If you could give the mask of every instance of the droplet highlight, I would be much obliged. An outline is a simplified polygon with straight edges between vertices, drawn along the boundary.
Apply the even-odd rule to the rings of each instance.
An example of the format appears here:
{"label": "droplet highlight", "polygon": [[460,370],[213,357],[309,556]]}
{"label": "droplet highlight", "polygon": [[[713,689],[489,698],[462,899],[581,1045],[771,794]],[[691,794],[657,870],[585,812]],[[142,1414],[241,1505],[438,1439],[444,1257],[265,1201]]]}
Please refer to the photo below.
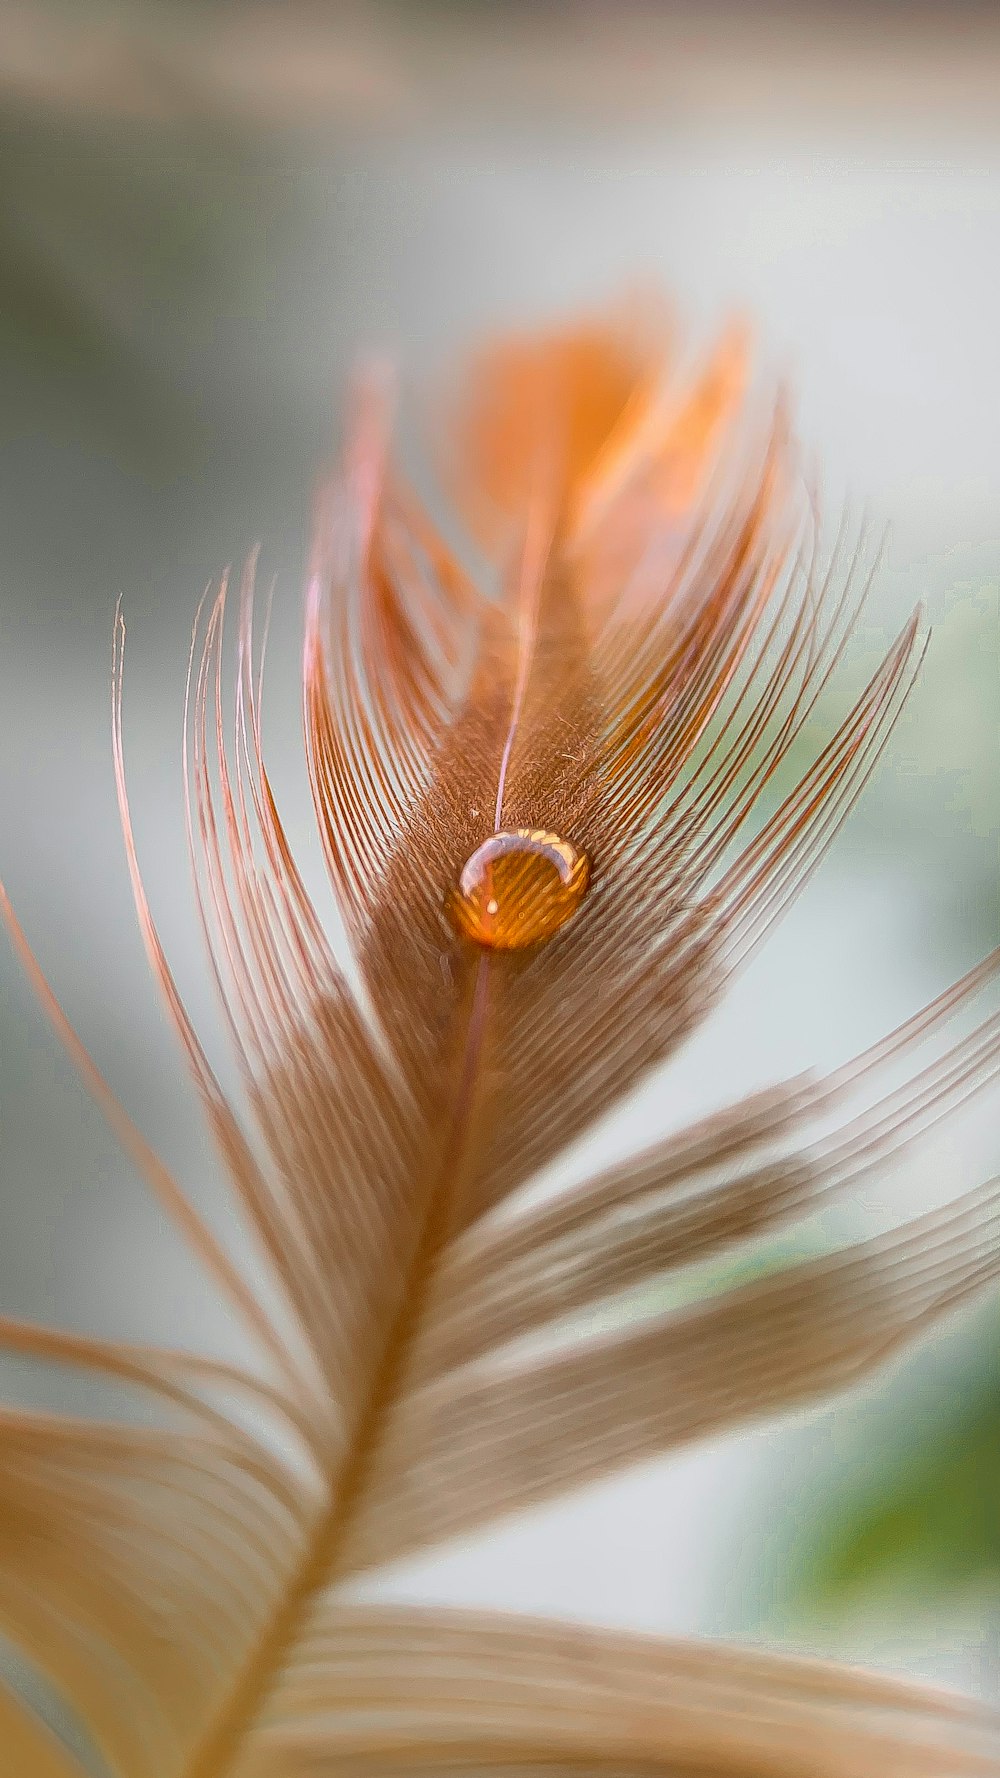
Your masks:
{"label": "droplet highlight", "polygon": [[554,833],[543,830],[519,829],[492,833],[468,858],[451,899],[451,911],[456,925],[469,939],[486,948],[502,950],[523,949],[551,938],[576,913],[588,886],[591,870],[587,853]]}

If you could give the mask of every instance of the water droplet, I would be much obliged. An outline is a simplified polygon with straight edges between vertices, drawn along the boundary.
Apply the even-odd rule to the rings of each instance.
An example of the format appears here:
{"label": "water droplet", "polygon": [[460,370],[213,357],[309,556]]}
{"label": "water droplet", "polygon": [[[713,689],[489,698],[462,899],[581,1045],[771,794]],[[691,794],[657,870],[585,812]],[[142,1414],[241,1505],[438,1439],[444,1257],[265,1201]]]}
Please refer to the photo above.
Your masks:
{"label": "water droplet", "polygon": [[541,830],[522,829],[492,833],[468,858],[449,904],[456,924],[467,937],[486,948],[517,950],[547,940],[574,915],[587,889],[591,870],[586,853],[554,833]]}

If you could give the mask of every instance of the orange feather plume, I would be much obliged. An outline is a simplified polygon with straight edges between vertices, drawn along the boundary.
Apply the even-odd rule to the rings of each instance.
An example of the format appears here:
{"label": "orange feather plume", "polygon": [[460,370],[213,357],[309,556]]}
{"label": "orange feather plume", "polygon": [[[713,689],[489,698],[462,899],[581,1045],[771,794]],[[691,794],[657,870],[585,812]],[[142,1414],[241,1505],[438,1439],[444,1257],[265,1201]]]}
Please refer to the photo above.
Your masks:
{"label": "orange feather plume", "polygon": [[1000,1271],[996,1182],[887,1235],[673,1309],[631,1308],[609,1334],[584,1316],[636,1286],[768,1233],[863,1179],[995,1077],[1000,1023],[990,1015],[948,1045],[945,1031],[997,973],[992,957],[874,1049],[829,1077],[779,1083],[540,1201],[518,1191],[683,1042],[825,854],[885,744],[920,658],[918,619],[909,620],[824,744],[807,756],[811,717],[833,684],[859,601],[857,560],[824,570],[783,407],[749,394],[747,336],[733,328],[694,375],[680,374],[661,317],[638,309],[490,347],[468,369],[443,426],[445,479],[498,585],[477,586],[392,459],[387,392],[373,382],[360,393],[342,470],[318,501],[304,645],[304,733],[319,836],[358,969],[356,988],[325,933],[292,856],[264,763],[250,568],[241,590],[234,692],[223,670],[224,584],[198,624],[184,730],[190,844],[209,954],[244,1079],[245,1107],[230,1105],[186,1013],[147,904],[132,836],[121,743],[122,619],[115,630],[114,759],[139,925],[217,1147],[268,1277],[265,1290],[235,1262],[128,1119],[62,1015],[5,900],[8,925],[54,1021],[129,1152],[248,1333],[247,1369],[0,1320],[0,1347],[98,1374],[147,1403],[143,1419],[88,1423],[5,1409],[0,1442],[0,1628],[49,1684],[59,1732],[14,1687],[0,1685],[0,1771],[30,1778],[79,1778],[81,1744],[113,1778],[397,1778],[404,1773],[765,1778],[949,1778],[1000,1771],[997,1726],[972,1704],[812,1663],[498,1616],[355,1604],[345,1589],[355,1576],[703,1434],[849,1384]]}

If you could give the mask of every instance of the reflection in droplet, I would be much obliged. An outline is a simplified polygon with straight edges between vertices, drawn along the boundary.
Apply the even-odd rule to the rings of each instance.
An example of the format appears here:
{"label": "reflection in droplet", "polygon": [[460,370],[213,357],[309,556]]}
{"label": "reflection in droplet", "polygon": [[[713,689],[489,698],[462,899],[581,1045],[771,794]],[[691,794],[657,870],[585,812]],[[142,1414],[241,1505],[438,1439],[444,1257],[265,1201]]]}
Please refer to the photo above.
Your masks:
{"label": "reflection in droplet", "polygon": [[550,831],[522,829],[492,833],[468,858],[451,899],[451,912],[460,930],[474,942],[492,949],[521,949],[551,938],[575,913],[589,884],[590,868],[586,853]]}

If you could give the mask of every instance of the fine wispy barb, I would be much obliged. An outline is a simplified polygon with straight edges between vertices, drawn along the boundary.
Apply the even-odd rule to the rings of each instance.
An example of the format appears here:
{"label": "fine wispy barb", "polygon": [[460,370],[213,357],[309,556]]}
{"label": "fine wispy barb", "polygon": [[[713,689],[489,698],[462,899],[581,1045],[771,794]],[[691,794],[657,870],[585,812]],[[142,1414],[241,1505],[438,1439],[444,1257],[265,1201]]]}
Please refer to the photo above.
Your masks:
{"label": "fine wispy barb", "polygon": [[178,1350],[138,1348],[0,1321],[6,1352],[98,1374],[145,1408],[101,1423],[7,1409],[0,1439],[0,1627],[52,1692],[57,1734],[14,1688],[0,1686],[0,1771],[11,1778],[78,1778],[86,1763],[117,1778],[400,1778],[403,1773],[579,1778],[944,1778],[1000,1772],[998,1723],[980,1706],[855,1672],[726,1647],[606,1634],[560,1623],[357,1602],[345,1582],[686,1441],[850,1384],[1000,1271],[996,1182],[884,1236],[664,1309],[666,1275],[764,1236],[870,1175],[985,1084],[996,1068],[1000,1017],[973,1009],[998,967],[993,958],[833,1077],[780,1082],[553,1196],[519,1191],[686,1038],[824,855],[884,747],[919,660],[918,623],[910,621],[810,755],[864,588],[864,571],[843,543],[825,569],[782,406],[748,395],[746,338],[732,330],[696,372],[683,374],[657,317],[627,312],[547,336],[500,342],[465,369],[442,426],[444,476],[481,573],[471,577],[391,456],[387,390],[373,380],[357,394],[341,471],[319,500],[303,650],[305,742],[318,831],[357,969],[345,975],[292,858],[264,764],[250,572],[237,599],[235,672],[224,649],[225,585],[198,619],[184,730],[190,839],[201,919],[246,1090],[237,1108],[223,1094],[162,953],[132,841],[120,725],[123,625],[116,624],[114,750],[129,867],[147,951],[260,1262],[244,1273],[122,1111],[65,1021],[6,902],[8,925],[53,1019],[142,1174],[171,1211],[257,1355],[246,1372]]}

